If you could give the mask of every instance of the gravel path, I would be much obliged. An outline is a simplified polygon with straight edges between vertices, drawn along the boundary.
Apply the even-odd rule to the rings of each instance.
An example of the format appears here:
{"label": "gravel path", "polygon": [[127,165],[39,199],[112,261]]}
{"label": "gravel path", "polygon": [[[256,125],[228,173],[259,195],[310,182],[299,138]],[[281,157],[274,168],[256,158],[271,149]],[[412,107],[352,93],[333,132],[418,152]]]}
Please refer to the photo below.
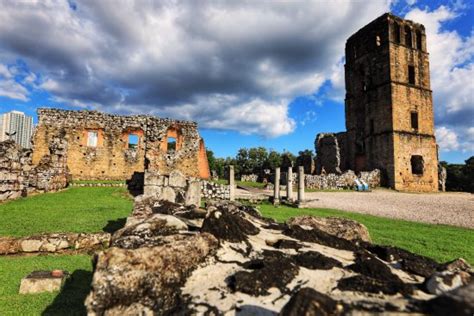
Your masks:
{"label": "gravel path", "polygon": [[470,228],[474,228],[474,194],[464,193],[430,193],[426,194],[410,193],[403,193],[387,190],[374,190],[376,191],[366,193],[360,192],[318,192],[306,193],[305,196],[308,201],[305,206],[317,208],[331,208],[356,212],[384,217],[436,224],[444,224]]}

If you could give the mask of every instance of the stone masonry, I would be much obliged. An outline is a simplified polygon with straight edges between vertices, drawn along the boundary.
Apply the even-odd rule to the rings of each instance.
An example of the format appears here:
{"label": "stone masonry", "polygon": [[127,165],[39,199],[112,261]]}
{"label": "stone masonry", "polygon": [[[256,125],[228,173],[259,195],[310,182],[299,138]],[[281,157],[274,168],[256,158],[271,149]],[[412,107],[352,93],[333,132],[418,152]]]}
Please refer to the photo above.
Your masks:
{"label": "stone masonry", "polygon": [[34,137],[33,164],[37,164],[47,151],[53,138],[59,137],[66,140],[68,144],[68,166],[73,179],[94,180],[99,179],[122,180],[129,179],[134,172],[142,172],[146,169],[166,175],[173,170],[178,170],[187,176],[209,179],[209,170],[204,143],[198,132],[196,123],[192,122],[166,119],[143,115],[131,116],[124,116],[107,114],[94,111],[72,111],[53,109],[38,109],[39,122]]}
{"label": "stone masonry", "polygon": [[60,138],[55,137],[51,141],[47,150],[39,161],[37,165],[33,165],[31,159],[32,151],[29,149],[23,149],[12,141],[0,142],[0,201],[9,199],[13,199],[33,193],[40,193],[60,190],[66,187],[69,181],[69,176],[67,166],[67,144],[65,140]]}
{"label": "stone masonry", "polygon": [[318,135],[316,142],[318,159],[324,168],[337,169],[338,162],[341,172],[351,169],[356,172],[380,169],[383,185],[402,191],[434,192],[438,190],[438,164],[433,115],[432,92],[430,86],[429,57],[426,46],[425,26],[387,13],[376,19],[351,36],[346,42],[346,62],[345,69],[346,91],[345,108],[347,133],[329,134]]}

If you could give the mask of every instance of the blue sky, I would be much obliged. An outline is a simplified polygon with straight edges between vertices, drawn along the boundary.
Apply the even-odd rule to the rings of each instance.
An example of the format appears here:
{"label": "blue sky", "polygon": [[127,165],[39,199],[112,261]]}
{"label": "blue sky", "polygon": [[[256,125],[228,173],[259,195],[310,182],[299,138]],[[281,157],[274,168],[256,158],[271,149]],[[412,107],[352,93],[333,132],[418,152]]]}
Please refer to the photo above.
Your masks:
{"label": "blue sky", "polygon": [[437,139],[441,149],[440,159],[460,163],[474,154],[474,56],[473,5],[467,1],[432,1],[304,2],[279,3],[271,2],[248,3],[242,2],[213,3],[204,1],[198,6],[190,2],[163,2],[152,4],[143,2],[87,1],[68,2],[58,0],[40,4],[14,1],[2,1],[0,15],[0,113],[17,109],[35,117],[36,108],[44,106],[71,109],[92,109],[121,114],[149,114],[197,121],[207,146],[219,157],[233,156],[239,148],[259,146],[296,153],[301,150],[314,148],[314,136],[320,132],[336,132],[345,130],[343,97],[344,93],[343,59],[345,39],[361,27],[387,11],[425,25],[430,56]]}

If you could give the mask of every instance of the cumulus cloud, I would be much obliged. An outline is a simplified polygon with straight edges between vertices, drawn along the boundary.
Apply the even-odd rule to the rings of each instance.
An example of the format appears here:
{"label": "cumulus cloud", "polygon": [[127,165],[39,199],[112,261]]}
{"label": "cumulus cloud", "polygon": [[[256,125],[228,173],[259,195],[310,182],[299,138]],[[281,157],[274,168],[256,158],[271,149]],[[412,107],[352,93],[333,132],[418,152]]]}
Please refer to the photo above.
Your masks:
{"label": "cumulus cloud", "polygon": [[29,94],[28,89],[21,84],[15,81],[15,70],[8,67],[6,65],[0,64],[0,96],[6,97],[22,101],[29,101],[28,94]]}
{"label": "cumulus cloud", "polygon": [[474,61],[474,34],[464,37],[457,32],[444,29],[443,24],[458,17],[459,13],[457,8],[452,8],[441,6],[435,10],[421,9],[415,8],[407,14],[406,18],[424,24],[426,29],[428,50],[430,54],[431,83],[433,92],[433,100],[435,108],[435,123],[439,126],[437,130],[438,140],[441,150],[448,151],[452,150],[473,151],[474,145],[474,138],[470,131],[474,123]]}
{"label": "cumulus cloud", "polygon": [[0,16],[0,61],[6,63],[21,57],[38,77],[26,79],[25,83],[33,80],[38,87],[51,93],[55,99],[72,105],[93,107],[108,111],[131,113],[142,112],[196,120],[204,127],[237,130],[243,133],[253,133],[271,137],[290,133],[296,126],[288,111],[288,103],[297,96],[316,93],[325,81],[332,80],[339,85],[343,80],[335,77],[334,72],[344,53],[344,43],[348,36],[379,15],[389,10],[389,1],[349,2],[345,1],[323,2],[270,2],[240,1],[236,2],[190,1],[133,2],[129,1],[85,1],[72,5],[67,1],[54,0],[34,2],[2,1]]}

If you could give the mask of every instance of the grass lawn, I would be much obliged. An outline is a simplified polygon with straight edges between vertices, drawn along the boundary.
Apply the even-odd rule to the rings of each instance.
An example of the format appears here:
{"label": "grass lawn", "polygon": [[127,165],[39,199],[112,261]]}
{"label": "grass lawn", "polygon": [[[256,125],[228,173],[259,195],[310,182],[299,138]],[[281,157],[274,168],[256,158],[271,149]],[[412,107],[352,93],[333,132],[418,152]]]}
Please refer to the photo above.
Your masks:
{"label": "grass lawn", "polygon": [[444,262],[450,260],[460,257],[462,257],[474,265],[474,230],[444,225],[436,225],[412,222],[408,221],[391,219],[343,211],[327,209],[300,209],[284,206],[278,207],[268,204],[263,204],[258,207],[264,216],[273,218],[278,221],[284,221],[291,217],[302,215],[312,215],[324,217],[331,216],[342,217],[355,220],[365,225],[368,229],[373,242],[377,244],[390,245],[397,246],[425,256],[430,257],[440,262]]}
{"label": "grass lawn", "polygon": [[[90,285],[92,278],[92,270],[91,257],[86,255],[41,255],[43,256],[7,257],[0,257],[0,315],[84,315],[86,311],[83,303],[90,290]],[[54,269],[61,269],[66,270],[72,275],[65,284],[61,292],[22,295],[18,294],[20,280],[34,270],[51,270]]]}
{"label": "grass lawn", "polygon": [[74,187],[60,192],[42,194],[7,202],[0,205],[0,218],[2,223],[0,227],[0,236],[12,236],[19,237],[48,232],[89,232],[112,231],[118,227],[131,212],[132,208],[132,201],[126,189],[121,187]]}
{"label": "grass lawn", "polygon": [[73,180],[72,183],[75,184],[124,184],[127,182],[124,180]]}

